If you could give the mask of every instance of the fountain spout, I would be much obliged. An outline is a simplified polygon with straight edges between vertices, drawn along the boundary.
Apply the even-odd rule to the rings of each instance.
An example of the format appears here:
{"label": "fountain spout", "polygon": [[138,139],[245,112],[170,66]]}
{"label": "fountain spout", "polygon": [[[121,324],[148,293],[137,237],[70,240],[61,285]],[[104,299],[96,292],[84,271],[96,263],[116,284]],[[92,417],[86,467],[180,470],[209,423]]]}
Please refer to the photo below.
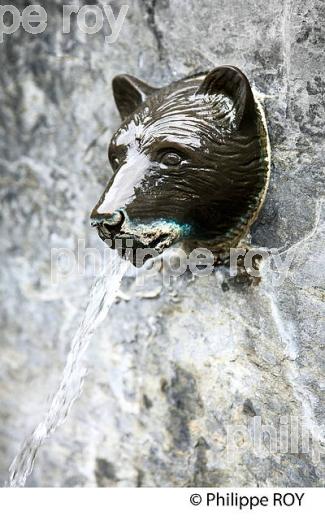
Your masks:
{"label": "fountain spout", "polygon": [[201,246],[212,251],[216,259],[231,247],[235,247],[246,234],[257,216],[265,199],[269,178],[270,150],[264,114],[260,103],[254,94],[247,78],[238,68],[231,66],[221,66],[209,72],[191,76],[159,89],[151,87],[130,76],[125,75],[114,78],[113,89],[116,103],[122,118],[122,124],[113,136],[109,146],[109,158],[114,174],[91,215],[92,225],[96,227],[99,235],[110,247],[125,251],[128,242],[128,248],[150,248],[159,254],[167,247],[180,241],[188,251]]}

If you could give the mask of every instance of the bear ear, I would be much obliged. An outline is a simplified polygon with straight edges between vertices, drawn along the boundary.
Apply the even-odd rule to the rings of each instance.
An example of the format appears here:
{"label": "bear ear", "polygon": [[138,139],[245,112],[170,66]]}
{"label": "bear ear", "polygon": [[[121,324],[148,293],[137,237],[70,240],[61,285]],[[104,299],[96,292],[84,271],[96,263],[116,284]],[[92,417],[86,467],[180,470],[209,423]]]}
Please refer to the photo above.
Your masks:
{"label": "bear ear", "polygon": [[138,106],[142,104],[151,94],[158,89],[154,88],[132,76],[128,75],[119,75],[114,78],[112,83],[114,99],[122,119],[123,120],[134,112]]}
{"label": "bear ear", "polygon": [[[254,97],[249,83],[247,78],[238,68],[231,66],[220,66],[207,74],[200,87],[197,93],[203,95],[208,95],[215,99],[215,115],[218,119],[218,123],[222,126],[228,126],[234,129],[254,130],[256,123],[256,113]],[[232,100],[232,106],[229,107],[229,103],[222,102],[222,95],[224,93]]]}

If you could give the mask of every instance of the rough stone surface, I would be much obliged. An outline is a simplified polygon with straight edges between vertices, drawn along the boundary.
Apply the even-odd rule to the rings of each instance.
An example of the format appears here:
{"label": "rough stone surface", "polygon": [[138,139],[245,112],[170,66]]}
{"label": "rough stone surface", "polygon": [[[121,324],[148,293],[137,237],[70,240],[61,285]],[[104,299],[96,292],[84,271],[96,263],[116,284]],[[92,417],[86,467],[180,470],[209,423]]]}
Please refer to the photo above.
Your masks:
{"label": "rough stone surface", "polygon": [[[40,2],[48,11],[48,29],[37,37],[20,30],[3,40],[0,53],[1,291],[0,473],[3,484],[7,479],[7,469],[25,436],[39,421],[59,381],[69,343],[87,300],[91,277],[73,276],[55,284],[51,278],[51,248],[65,247],[76,251],[80,237],[90,247],[102,248],[96,233],[89,228],[89,214],[111,173],[107,160],[107,142],[120,121],[112,100],[111,81],[114,75],[126,71],[158,86],[188,74],[226,63],[241,67],[259,91],[263,92],[272,148],[272,177],[266,204],[252,234],[252,243],[269,248],[282,248],[281,260],[290,260],[290,268],[281,283],[273,265],[263,262],[259,285],[250,285],[244,277],[231,277],[227,268],[218,268],[210,277],[192,278],[188,274],[162,287],[162,275],[147,278],[145,288],[138,288],[130,274],[124,283],[119,299],[98,331],[88,353],[89,371],[81,398],[74,406],[68,419],[40,451],[29,486],[324,486],[324,460],[324,206],[324,82],[325,4],[320,0],[133,0],[116,44],[104,45],[108,28],[95,35],[84,35],[73,21],[71,34],[62,34],[62,4],[58,1]],[[310,436],[308,450],[290,434],[291,447],[269,450],[269,438],[265,431],[259,447],[247,433],[260,418],[263,429],[274,430],[278,438],[289,419]],[[111,2],[116,13],[125,0]],[[22,8],[29,3],[17,0],[14,4]],[[234,428],[238,431],[232,443]]]}

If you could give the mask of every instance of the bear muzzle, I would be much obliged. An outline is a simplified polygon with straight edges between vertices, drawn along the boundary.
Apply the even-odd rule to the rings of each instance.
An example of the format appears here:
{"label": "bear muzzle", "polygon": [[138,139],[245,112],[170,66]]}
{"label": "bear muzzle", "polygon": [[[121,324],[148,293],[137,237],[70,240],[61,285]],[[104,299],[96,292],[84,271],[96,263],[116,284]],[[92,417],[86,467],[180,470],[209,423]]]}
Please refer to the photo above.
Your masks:
{"label": "bear muzzle", "polygon": [[103,240],[110,239],[114,238],[121,230],[123,224],[125,220],[125,216],[122,210],[117,210],[112,213],[98,213],[96,206],[91,214],[91,226],[96,227],[99,235]]}

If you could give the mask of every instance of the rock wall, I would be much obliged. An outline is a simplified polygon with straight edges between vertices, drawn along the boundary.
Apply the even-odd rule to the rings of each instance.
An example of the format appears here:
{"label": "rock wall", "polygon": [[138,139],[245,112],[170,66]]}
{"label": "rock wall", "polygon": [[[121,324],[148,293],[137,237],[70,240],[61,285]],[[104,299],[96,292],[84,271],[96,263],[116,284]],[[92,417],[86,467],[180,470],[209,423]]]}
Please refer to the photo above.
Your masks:
{"label": "rock wall", "polygon": [[[76,252],[79,238],[89,247],[103,248],[95,232],[89,228],[89,214],[111,173],[107,160],[107,142],[120,121],[112,99],[111,80],[117,73],[128,72],[158,86],[185,75],[226,63],[239,66],[263,94],[272,147],[272,176],[266,204],[252,232],[252,243],[268,248],[281,248],[281,262],[287,262],[288,273],[278,273],[274,264],[263,262],[260,283],[251,285],[244,276],[231,277],[227,268],[219,268],[209,277],[182,276],[166,287],[161,274],[147,279],[144,288],[138,288],[131,274],[125,280],[120,296],[92,343],[87,359],[89,370],[82,396],[74,406],[68,419],[40,451],[29,486],[324,486],[324,206],[324,80],[325,4],[320,0],[132,0],[121,32],[115,44],[105,44],[106,27],[96,35],[85,35],[73,21],[70,34],[62,34],[62,2],[56,1],[41,2],[48,12],[48,26],[44,34],[32,36],[21,29],[3,39],[0,57],[1,276],[0,472],[2,484],[8,479],[7,469],[24,438],[39,421],[59,381],[70,341],[87,301],[91,277],[74,276],[53,284],[51,276],[51,248],[69,248]],[[127,0],[111,1],[115,14]],[[22,9],[29,3],[18,0],[14,4]],[[289,449],[284,434],[289,430]],[[270,449],[270,436],[277,444]]]}

